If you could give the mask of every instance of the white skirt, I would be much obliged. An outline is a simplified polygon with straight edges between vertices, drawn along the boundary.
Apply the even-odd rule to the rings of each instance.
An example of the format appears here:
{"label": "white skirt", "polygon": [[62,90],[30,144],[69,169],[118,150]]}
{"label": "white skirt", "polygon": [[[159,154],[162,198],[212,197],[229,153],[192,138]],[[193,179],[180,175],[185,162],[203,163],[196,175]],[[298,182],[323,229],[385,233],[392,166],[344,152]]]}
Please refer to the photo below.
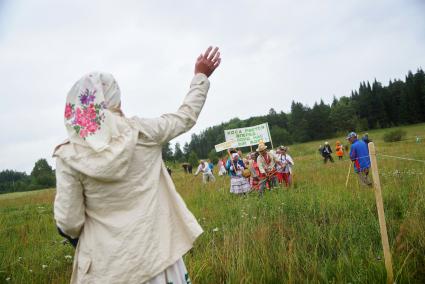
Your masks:
{"label": "white skirt", "polygon": [[170,284],[168,283],[177,284],[191,284],[191,280],[190,279],[183,260],[181,257],[177,262],[167,268],[162,272],[146,282],[143,284]]}
{"label": "white skirt", "polygon": [[248,193],[250,190],[250,185],[249,180],[241,176],[231,176],[231,179],[230,192],[235,194]]}

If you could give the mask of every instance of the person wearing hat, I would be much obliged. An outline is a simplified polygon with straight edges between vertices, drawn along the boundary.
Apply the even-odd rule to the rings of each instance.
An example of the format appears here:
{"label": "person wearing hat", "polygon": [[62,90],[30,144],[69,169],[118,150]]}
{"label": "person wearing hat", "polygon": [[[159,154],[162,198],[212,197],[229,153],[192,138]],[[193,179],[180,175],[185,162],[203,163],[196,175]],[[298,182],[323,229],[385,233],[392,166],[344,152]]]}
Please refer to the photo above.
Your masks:
{"label": "person wearing hat", "polygon": [[330,146],[328,142],[326,140],[324,147],[322,149],[322,155],[324,159],[324,163],[327,163],[328,159],[329,160],[333,163],[334,161],[331,154],[332,154],[332,151]]}
{"label": "person wearing hat", "polygon": [[287,155],[287,147],[283,146],[279,146],[277,150],[276,160],[276,169],[278,173],[278,175],[277,175],[279,183],[285,182],[286,187],[288,187],[291,183],[291,177],[292,167],[294,164],[294,162],[292,158],[288,153]]}
{"label": "person wearing hat", "polygon": [[367,144],[362,140],[358,140],[356,132],[350,132],[346,138],[351,145],[350,152],[350,158],[352,162],[353,160],[354,171],[358,174],[358,178],[361,185],[372,186],[372,183],[369,176],[369,169],[371,164],[370,161],[369,153]]}
{"label": "person wearing hat", "polygon": [[263,191],[266,186],[266,181],[268,181],[270,188],[276,187],[277,181],[275,169],[276,161],[274,155],[270,154],[267,150],[267,146],[263,143],[259,143],[258,147],[256,150],[259,154],[257,161],[260,173],[260,180],[261,178],[260,187],[260,195],[262,195]]}
{"label": "person wearing hat", "polygon": [[210,167],[209,166],[208,162],[201,160],[196,172],[194,175],[197,176],[201,171],[203,174],[203,183],[205,184],[210,181],[215,181],[215,178]]}
{"label": "person wearing hat", "polygon": [[250,185],[248,179],[243,176],[243,171],[246,167],[244,163],[240,158],[239,154],[237,153],[232,153],[231,155],[232,159],[231,160],[229,159],[226,164],[226,168],[229,172],[230,178],[230,193],[236,194],[237,195],[241,194],[246,195],[250,190]]}

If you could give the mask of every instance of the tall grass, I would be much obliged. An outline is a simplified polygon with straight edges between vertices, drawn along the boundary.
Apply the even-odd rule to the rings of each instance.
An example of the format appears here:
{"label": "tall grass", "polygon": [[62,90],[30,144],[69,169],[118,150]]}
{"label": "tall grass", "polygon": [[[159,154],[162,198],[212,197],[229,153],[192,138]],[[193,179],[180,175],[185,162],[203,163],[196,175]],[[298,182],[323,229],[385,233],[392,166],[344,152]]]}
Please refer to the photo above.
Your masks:
{"label": "tall grass", "polygon": [[[193,283],[385,283],[386,275],[373,190],[359,186],[354,174],[350,175],[349,187],[344,186],[349,163],[348,159],[324,165],[316,150],[320,141],[291,146],[290,151],[296,163],[293,188],[281,188],[267,193],[261,200],[254,192],[245,197],[230,196],[228,177],[218,177],[215,183],[202,185],[200,177],[194,178],[174,169],[173,178],[177,188],[205,231],[196,242],[194,247],[184,258]],[[63,245],[61,236],[57,235],[52,216],[53,189],[25,194],[9,194],[0,196],[0,283],[68,283],[71,271],[73,250],[69,245]],[[368,134],[376,143],[390,246],[393,258],[394,274],[398,283],[425,283],[425,163],[386,158],[379,153],[425,160],[425,144],[415,144],[414,139],[393,143],[384,143],[381,139],[383,131],[375,131]],[[410,136],[425,135],[424,124],[404,128]]]}

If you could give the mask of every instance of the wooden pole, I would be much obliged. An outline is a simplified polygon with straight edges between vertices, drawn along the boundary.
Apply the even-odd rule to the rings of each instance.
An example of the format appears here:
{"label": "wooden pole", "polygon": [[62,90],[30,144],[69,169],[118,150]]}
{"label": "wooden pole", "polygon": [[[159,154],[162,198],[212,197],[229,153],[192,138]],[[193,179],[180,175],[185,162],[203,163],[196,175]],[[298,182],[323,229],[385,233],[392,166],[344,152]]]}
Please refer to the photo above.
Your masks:
{"label": "wooden pole", "polygon": [[272,149],[274,149],[274,148],[271,135],[268,124],[267,122],[267,129],[269,136],[271,144]]}
{"label": "wooden pole", "polygon": [[376,203],[378,214],[380,228],[381,238],[384,254],[385,265],[387,273],[387,284],[393,284],[393,278],[392,259],[390,250],[385,219],[384,209],[379,176],[376,155],[375,147],[373,142],[369,142],[368,146],[371,163],[371,167],[373,175],[373,180]]}
{"label": "wooden pole", "polygon": [[349,166],[348,172],[346,180],[346,184],[345,185],[347,189],[348,186],[349,178],[351,170],[352,165],[350,161]]}

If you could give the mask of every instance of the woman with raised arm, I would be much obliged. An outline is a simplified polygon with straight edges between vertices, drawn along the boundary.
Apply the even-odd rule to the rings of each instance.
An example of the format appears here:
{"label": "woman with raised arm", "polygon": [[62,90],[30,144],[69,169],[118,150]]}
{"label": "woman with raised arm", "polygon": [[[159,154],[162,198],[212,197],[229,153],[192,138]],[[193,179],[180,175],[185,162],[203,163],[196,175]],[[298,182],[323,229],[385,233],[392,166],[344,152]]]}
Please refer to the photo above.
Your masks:
{"label": "woman with raised arm", "polygon": [[161,153],[162,145],[193,127],[205,102],[209,86],[208,78],[220,64],[220,53],[217,48],[210,47],[198,57],[195,66],[195,75],[191,83],[189,91],[179,109],[174,113],[165,114],[158,118],[150,119],[136,117],[126,118],[121,110],[120,90],[112,75],[104,73],[91,73],[81,78],[68,93],[65,110],[65,123],[69,140],[55,148],[57,189],[54,207],[54,216],[60,233],[70,239],[76,246],[71,283],[186,283],[190,282],[182,257],[191,248],[196,238],[202,233],[202,229],[177,192],[162,160]]}

